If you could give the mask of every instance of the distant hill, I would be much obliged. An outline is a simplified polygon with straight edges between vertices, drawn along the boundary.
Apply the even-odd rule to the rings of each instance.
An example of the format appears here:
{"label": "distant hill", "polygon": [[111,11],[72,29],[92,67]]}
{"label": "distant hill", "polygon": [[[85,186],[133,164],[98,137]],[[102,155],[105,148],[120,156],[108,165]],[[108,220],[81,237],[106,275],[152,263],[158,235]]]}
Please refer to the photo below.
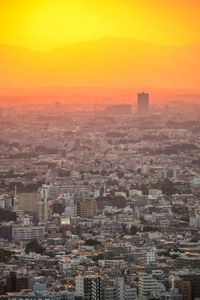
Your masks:
{"label": "distant hill", "polygon": [[200,84],[200,61],[199,57],[200,49],[200,43],[195,43],[183,46],[158,46],[142,42],[131,38],[130,39],[106,37],[100,39],[83,42],[49,52],[40,52],[28,50],[23,48],[4,45],[0,45],[0,87],[23,87],[46,86],[91,86],[89,87],[101,86],[105,87],[112,86],[128,87],[171,88],[199,88]]}

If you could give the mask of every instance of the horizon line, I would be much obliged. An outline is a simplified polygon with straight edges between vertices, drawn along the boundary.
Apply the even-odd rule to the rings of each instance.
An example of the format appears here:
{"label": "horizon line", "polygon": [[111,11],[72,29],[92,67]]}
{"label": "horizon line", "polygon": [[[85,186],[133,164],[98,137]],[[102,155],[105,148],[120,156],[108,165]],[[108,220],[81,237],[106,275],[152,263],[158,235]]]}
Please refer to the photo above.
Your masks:
{"label": "horizon line", "polygon": [[49,49],[45,48],[42,49],[29,47],[30,46],[11,44],[13,43],[0,43],[0,47],[20,48],[21,49],[27,50],[31,52],[38,52],[40,53],[53,52],[60,49],[73,47],[73,46],[90,42],[97,41],[104,39],[114,39],[129,40],[133,40],[150,46],[159,47],[184,47],[194,45],[200,43],[200,40],[197,40],[192,42],[180,44],[158,44],[153,42],[149,42],[133,37],[135,36],[128,37],[118,36],[106,35],[100,36],[102,37],[92,39],[82,40],[75,42],[70,43],[56,47],[50,47]]}

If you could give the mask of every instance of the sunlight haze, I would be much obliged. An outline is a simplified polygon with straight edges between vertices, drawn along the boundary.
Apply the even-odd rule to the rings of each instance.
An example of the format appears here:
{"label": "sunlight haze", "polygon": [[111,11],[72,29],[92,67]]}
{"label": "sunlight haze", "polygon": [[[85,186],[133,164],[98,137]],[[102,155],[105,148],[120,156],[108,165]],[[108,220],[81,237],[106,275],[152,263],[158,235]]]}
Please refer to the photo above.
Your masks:
{"label": "sunlight haze", "polygon": [[5,1],[1,1],[0,22],[4,32],[1,32],[0,43],[5,44],[21,46],[32,49],[43,50],[48,50],[78,42],[99,38],[105,36],[133,37],[146,42],[161,45],[171,45],[184,44],[199,41],[199,32],[200,22],[199,18],[200,4],[197,0],[186,1],[174,0],[163,1],[155,0],[151,1],[143,0],[129,1],[131,0],[103,0],[99,1],[95,0],[59,0],[55,1],[51,0],[24,0],[11,0]]}

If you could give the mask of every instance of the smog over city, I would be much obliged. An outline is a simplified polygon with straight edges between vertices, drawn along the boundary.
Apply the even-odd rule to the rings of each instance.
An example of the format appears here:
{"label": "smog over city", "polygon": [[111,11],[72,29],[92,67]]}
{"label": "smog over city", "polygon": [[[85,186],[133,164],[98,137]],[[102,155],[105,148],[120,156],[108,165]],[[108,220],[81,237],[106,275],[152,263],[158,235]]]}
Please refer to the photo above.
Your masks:
{"label": "smog over city", "polygon": [[0,300],[200,300],[200,17],[200,0],[0,0],[0,253]]}

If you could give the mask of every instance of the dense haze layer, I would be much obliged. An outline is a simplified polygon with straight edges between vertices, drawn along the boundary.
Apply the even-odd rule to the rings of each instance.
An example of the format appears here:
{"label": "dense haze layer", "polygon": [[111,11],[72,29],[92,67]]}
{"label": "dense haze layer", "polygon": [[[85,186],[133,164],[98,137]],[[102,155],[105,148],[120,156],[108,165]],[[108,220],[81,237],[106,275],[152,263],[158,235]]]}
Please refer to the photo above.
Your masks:
{"label": "dense haze layer", "polygon": [[199,59],[200,47],[200,43],[195,43],[183,46],[157,46],[132,39],[105,37],[100,39],[77,43],[71,46],[60,48],[52,51],[46,52],[33,51],[19,47],[4,46],[0,46],[0,68],[1,87],[23,87],[46,86],[112,86],[125,87],[174,88],[198,88],[200,85],[200,63]]}

